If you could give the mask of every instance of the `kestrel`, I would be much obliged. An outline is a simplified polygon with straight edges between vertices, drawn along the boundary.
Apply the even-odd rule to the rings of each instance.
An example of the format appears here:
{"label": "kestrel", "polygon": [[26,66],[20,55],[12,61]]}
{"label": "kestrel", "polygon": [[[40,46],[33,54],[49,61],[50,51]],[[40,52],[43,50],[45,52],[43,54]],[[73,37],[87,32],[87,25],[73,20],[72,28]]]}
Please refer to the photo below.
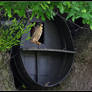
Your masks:
{"label": "kestrel", "polygon": [[37,40],[39,40],[42,34],[43,30],[43,24],[39,24],[34,28],[33,32],[34,30],[32,37],[31,38],[31,42],[37,44],[37,45],[41,45],[41,43]]}

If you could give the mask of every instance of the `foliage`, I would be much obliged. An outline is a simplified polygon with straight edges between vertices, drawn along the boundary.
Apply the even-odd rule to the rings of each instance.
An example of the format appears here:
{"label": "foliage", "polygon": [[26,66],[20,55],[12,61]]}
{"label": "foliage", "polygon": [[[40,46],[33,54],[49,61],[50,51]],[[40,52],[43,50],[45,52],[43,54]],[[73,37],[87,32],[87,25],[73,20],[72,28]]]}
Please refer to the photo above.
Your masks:
{"label": "foliage", "polygon": [[54,15],[55,17],[55,13],[53,11],[55,3],[51,3],[50,1],[43,2],[39,1],[40,2],[34,2],[30,1],[32,2],[28,1],[27,2],[21,1],[22,2],[18,1],[19,2],[13,1],[15,2],[0,2],[0,7],[1,5],[3,9],[4,8],[6,12],[5,15],[8,13],[8,16],[11,17],[12,17],[11,10],[12,8],[16,14],[17,13],[19,16],[22,16],[26,17],[25,13],[26,15],[26,9],[28,9],[32,10],[32,14],[30,18],[31,19],[35,16],[37,17],[35,18],[40,18],[40,16],[42,20],[45,20],[45,16],[47,16],[48,19],[53,18]]}
{"label": "foliage", "polygon": [[84,18],[83,19],[83,23],[85,24],[85,23],[89,24],[91,29],[92,29],[92,21],[91,23],[92,17],[92,2],[87,1],[81,2],[83,1],[76,2],[78,1],[61,1],[57,2],[53,1],[55,2],[47,1],[34,1],[36,2],[28,1],[11,1],[13,2],[9,1],[4,1],[0,2],[0,4],[1,8],[3,6],[4,9],[5,7],[6,13],[8,13],[9,18],[10,17],[12,16],[11,11],[11,7],[14,11],[14,12],[18,13],[19,16],[23,16],[26,17],[25,13],[26,11],[26,9],[30,9],[32,10],[32,14],[30,18],[31,20],[35,15],[35,17],[40,18],[43,20],[47,19],[46,18],[50,19],[54,19],[53,18],[56,14],[57,13],[53,10],[56,8],[59,9],[59,10],[61,14],[66,13],[68,14],[67,19],[72,18],[72,21],[76,21],[74,20],[80,17]]}
{"label": "foliage", "polygon": [[20,42],[19,38],[20,39],[22,35],[23,34],[31,30],[31,27],[35,24],[29,24],[29,25],[25,27],[22,20],[19,22],[15,21],[17,20],[15,19],[13,20],[12,20],[10,24],[8,23],[3,23],[5,24],[1,26],[0,29],[0,51],[4,51],[2,52],[10,50],[11,47],[12,49],[12,46],[18,45]]}
{"label": "foliage", "polygon": [[[89,24],[91,29],[92,29],[92,15],[91,17],[92,13],[92,2],[84,1],[85,2],[79,1],[80,2],[74,1],[58,1],[60,2],[52,1],[54,2],[48,1],[34,1],[36,2],[30,1],[1,1],[0,4],[0,16],[7,16],[8,14],[8,17],[12,17],[14,13],[16,13],[21,17],[28,18],[26,17],[30,18],[30,20],[34,17],[39,18],[37,19],[41,18],[44,22],[47,19],[54,19],[54,17],[56,14],[56,10],[60,10],[58,11],[62,14],[66,13],[68,14],[66,19],[72,18],[73,23],[75,20],[76,19],[81,18],[79,17],[83,18],[83,24]],[[11,27],[7,31],[6,33],[8,33],[8,31],[11,33],[15,33],[13,31],[17,28],[19,29],[21,27],[21,31],[22,29],[24,33],[24,29],[22,28],[25,28],[20,26],[16,25],[12,25],[14,26],[13,28],[15,29],[11,29]],[[16,45],[16,44],[12,42],[14,42],[13,40],[9,42],[11,45],[11,46],[6,48],[10,48],[13,45],[11,44]],[[29,15],[27,15],[27,11],[30,10],[32,10],[32,13],[29,13]],[[1,42],[3,46],[4,46],[0,38],[0,45],[1,47]],[[5,40],[7,41],[4,40],[7,44],[8,40],[8,39]],[[3,13],[3,8],[6,11],[4,12]],[[13,32],[10,32],[10,29],[12,31]],[[9,39],[12,38],[11,36]],[[7,46],[6,43],[5,46]],[[20,31],[19,34],[20,36]]]}

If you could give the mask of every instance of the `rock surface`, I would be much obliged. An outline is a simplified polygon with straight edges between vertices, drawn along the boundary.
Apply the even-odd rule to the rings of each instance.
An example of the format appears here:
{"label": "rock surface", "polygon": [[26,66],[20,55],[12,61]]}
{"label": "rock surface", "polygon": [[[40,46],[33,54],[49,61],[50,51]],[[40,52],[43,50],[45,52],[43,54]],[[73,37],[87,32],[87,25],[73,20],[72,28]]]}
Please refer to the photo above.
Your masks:
{"label": "rock surface", "polygon": [[[3,56],[0,52],[0,91],[12,91],[16,90],[14,83],[13,75],[10,68],[10,58],[9,54],[7,54],[3,53]],[[4,57],[4,58],[3,59],[3,57]]]}

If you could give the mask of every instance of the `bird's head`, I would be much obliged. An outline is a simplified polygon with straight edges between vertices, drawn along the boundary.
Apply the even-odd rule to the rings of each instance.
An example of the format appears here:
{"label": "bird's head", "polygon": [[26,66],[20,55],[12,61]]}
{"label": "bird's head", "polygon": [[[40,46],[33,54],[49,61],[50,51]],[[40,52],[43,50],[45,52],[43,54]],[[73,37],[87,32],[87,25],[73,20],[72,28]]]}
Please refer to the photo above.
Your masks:
{"label": "bird's head", "polygon": [[44,24],[40,24],[41,28],[43,25]]}
{"label": "bird's head", "polygon": [[43,25],[44,24],[40,23],[36,25],[36,28],[40,28],[43,29]]}

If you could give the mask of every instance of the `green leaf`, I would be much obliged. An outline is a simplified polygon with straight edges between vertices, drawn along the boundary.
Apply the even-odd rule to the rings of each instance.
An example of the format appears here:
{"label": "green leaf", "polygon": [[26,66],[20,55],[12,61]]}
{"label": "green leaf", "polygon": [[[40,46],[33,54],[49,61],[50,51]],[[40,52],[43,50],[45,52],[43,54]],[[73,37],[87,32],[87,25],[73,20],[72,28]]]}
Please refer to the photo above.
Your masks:
{"label": "green leaf", "polygon": [[90,29],[92,30],[92,25],[90,25]]}
{"label": "green leaf", "polygon": [[40,16],[39,15],[38,13],[36,17],[38,20]]}
{"label": "green leaf", "polygon": [[42,3],[41,6],[45,11],[46,9],[46,8]]}
{"label": "green leaf", "polygon": [[6,2],[2,1],[0,1],[0,6],[4,6]]}
{"label": "green leaf", "polygon": [[44,4],[45,7],[49,9],[49,6],[46,4]]}
{"label": "green leaf", "polygon": [[41,16],[42,21],[45,21],[45,17],[42,13]]}
{"label": "green leaf", "polygon": [[77,11],[80,11],[80,8],[76,7],[73,8]]}
{"label": "green leaf", "polygon": [[82,9],[84,10],[81,10],[81,12],[86,13],[86,9]]}
{"label": "green leaf", "polygon": [[30,20],[32,20],[34,16],[34,14],[33,12],[30,18]]}
{"label": "green leaf", "polygon": [[7,12],[9,17],[12,17],[11,12],[11,8],[7,8]]}
{"label": "green leaf", "polygon": [[47,4],[50,4],[52,2],[48,1],[47,0]]}
{"label": "green leaf", "polygon": [[73,16],[72,19],[73,23],[74,22],[76,18]]}
{"label": "green leaf", "polygon": [[65,13],[64,12],[64,8],[65,7],[61,6],[60,11],[61,14]]}

